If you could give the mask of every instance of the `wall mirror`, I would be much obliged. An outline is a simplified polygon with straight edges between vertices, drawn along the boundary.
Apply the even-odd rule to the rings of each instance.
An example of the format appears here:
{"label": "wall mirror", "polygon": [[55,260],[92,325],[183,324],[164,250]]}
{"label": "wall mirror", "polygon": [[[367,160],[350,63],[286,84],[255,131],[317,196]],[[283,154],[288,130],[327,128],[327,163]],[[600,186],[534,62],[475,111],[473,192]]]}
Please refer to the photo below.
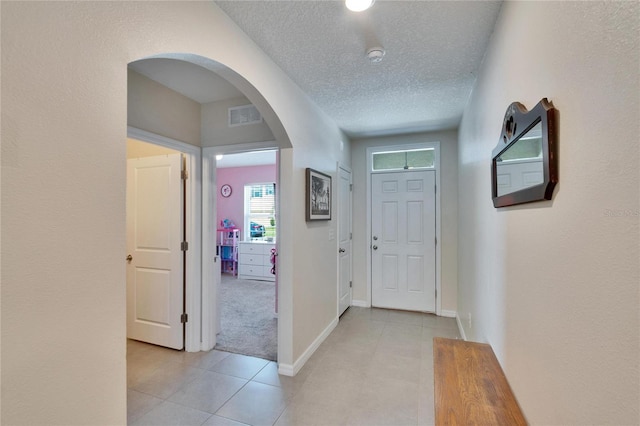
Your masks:
{"label": "wall mirror", "polygon": [[555,125],[555,117],[556,111],[548,99],[544,98],[529,112],[522,104],[515,102],[508,107],[505,114],[500,139],[492,154],[492,196],[495,208],[543,200],[548,200],[552,198],[554,188],[558,180],[557,171],[557,149]]}

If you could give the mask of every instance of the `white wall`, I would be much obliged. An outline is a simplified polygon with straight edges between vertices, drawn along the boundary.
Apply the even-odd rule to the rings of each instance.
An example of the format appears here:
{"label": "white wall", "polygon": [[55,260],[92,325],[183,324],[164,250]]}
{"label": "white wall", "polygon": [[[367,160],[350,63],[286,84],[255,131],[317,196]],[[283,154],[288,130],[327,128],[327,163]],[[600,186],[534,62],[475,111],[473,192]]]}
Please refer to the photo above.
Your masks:
{"label": "white wall", "polygon": [[[280,226],[279,239],[285,229],[291,233],[296,242],[292,260],[296,266],[292,272],[293,292],[293,319],[299,323],[294,324],[293,347],[294,360],[304,356],[307,349],[321,332],[333,321],[337,319],[337,256],[338,252],[337,229],[337,189],[336,162],[339,161],[343,164],[350,165],[350,147],[346,136],[328,135],[316,137],[312,144],[304,150],[293,149],[292,155],[292,171],[282,170],[288,155],[280,156],[280,188],[285,190],[285,185],[292,187],[293,200],[281,199],[279,224],[291,224],[291,227]],[[305,222],[305,170],[307,166],[332,176],[333,192],[332,221]],[[282,217],[284,211],[291,211],[294,215],[288,220]],[[317,123],[308,121],[302,126],[317,127]],[[279,285],[279,297],[283,294]],[[279,284],[282,277],[279,272]],[[279,320],[283,312],[279,311]],[[310,321],[311,317],[318,320]]]}
{"label": "white wall", "polygon": [[[127,63],[142,58],[172,52],[172,58],[187,58],[205,66],[216,66],[207,57],[233,68],[227,75],[259,109],[268,101],[281,121],[270,126],[277,140],[295,147],[282,150],[281,165],[281,223],[291,223],[280,234],[280,295],[296,301],[296,308],[279,312],[283,325],[290,328],[293,341],[279,342],[284,353],[282,362],[293,364],[336,314],[335,288],[327,284],[326,275],[308,274],[309,264],[333,277],[337,276],[336,245],[326,238],[332,223],[308,225],[304,222],[304,168],[308,166],[324,171],[333,171],[337,160],[349,162],[348,140],[341,151],[342,134],[275,65],[211,2],[2,2],[2,68],[2,420],[2,424],[126,424],[125,319],[125,168],[127,124]],[[264,119],[273,122],[275,116],[268,112]]]}
{"label": "white wall", "polygon": [[266,122],[250,124],[241,126],[228,127],[228,108],[238,106],[252,104],[246,97],[237,98],[203,104],[201,110],[202,136],[202,145],[203,147],[241,143],[260,142],[274,140],[274,137]]}
{"label": "white wall", "polygon": [[370,243],[367,239],[366,219],[368,210],[366,185],[367,171],[367,162],[366,149],[371,147],[409,144],[440,141],[441,183],[440,193],[441,199],[441,287],[442,309],[455,312],[457,307],[457,246],[458,242],[457,225],[458,184],[457,177],[457,131],[444,131],[416,134],[360,139],[353,140],[351,145],[352,153],[353,207],[353,299],[362,302],[367,302],[367,252]]}
{"label": "white wall", "polygon": [[127,119],[128,125],[143,130],[193,145],[201,147],[201,128],[200,115],[201,105],[194,101],[134,71],[128,69],[128,100]]}
{"label": "white wall", "polygon": [[[459,131],[459,313],[468,339],[491,343],[530,424],[639,424],[639,387],[639,207],[639,149],[638,138],[639,104],[639,2],[505,2]],[[492,149],[497,145],[505,109],[516,100],[531,108],[543,97],[548,97],[558,110],[559,182],[552,201],[499,209],[492,207],[490,184],[490,159]]]}

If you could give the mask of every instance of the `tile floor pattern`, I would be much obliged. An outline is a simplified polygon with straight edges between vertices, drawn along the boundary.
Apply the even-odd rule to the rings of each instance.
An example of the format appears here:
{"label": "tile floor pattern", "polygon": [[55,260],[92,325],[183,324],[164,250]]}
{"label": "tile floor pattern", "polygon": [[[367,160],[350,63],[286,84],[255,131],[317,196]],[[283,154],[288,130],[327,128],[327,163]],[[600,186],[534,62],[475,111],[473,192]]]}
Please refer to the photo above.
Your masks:
{"label": "tile floor pattern", "polygon": [[190,353],[177,351],[128,340],[128,424],[133,425],[304,425],[417,425],[434,424],[432,337],[460,338],[455,320],[421,313],[351,307],[343,316],[335,329],[295,377],[278,376],[276,363],[257,358],[217,351]]}

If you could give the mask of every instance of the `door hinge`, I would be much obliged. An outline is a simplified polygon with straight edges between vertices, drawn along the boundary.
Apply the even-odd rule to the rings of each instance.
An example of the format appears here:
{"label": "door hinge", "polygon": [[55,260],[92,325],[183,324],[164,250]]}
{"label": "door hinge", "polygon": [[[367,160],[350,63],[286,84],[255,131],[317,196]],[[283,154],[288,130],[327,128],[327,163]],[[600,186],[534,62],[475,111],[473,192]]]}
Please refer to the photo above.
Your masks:
{"label": "door hinge", "polygon": [[437,300],[437,289],[435,289],[435,297]]}
{"label": "door hinge", "polygon": [[349,284],[350,284],[350,288],[352,288],[352,281],[350,281]]}
{"label": "door hinge", "polygon": [[437,240],[437,237],[434,238],[435,242],[436,247],[438,242]]}
{"label": "door hinge", "polygon": [[353,184],[350,184],[350,191],[353,191]]}
{"label": "door hinge", "polygon": [[182,315],[181,313],[181,323],[187,323],[188,321],[188,315],[187,313],[183,313]]}
{"label": "door hinge", "polygon": [[434,185],[434,193],[437,193],[437,185]]}
{"label": "door hinge", "polygon": [[183,180],[187,180],[188,178],[188,171],[186,170],[182,170],[181,173],[181,179]]}
{"label": "door hinge", "polygon": [[182,242],[181,243],[181,251],[187,251],[188,249],[188,242],[184,241]]}
{"label": "door hinge", "polygon": [[352,234],[350,231],[350,235],[349,239],[352,240],[353,238]]}

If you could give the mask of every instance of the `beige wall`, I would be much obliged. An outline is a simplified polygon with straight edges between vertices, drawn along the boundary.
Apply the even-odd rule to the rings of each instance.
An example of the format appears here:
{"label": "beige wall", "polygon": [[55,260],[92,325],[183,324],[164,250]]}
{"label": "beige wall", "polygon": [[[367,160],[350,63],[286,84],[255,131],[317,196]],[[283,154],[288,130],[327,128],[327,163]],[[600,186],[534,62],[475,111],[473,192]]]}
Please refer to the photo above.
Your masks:
{"label": "beige wall", "polygon": [[134,71],[128,69],[128,124],[133,127],[193,145],[205,147],[267,141],[276,139],[265,121],[261,123],[234,127],[228,127],[228,107],[252,104],[246,97],[241,97],[222,101],[200,104]]}
{"label": "beige wall", "polygon": [[235,144],[240,143],[261,142],[274,140],[274,137],[266,122],[245,125],[232,127],[228,127],[228,108],[238,106],[252,104],[246,97],[242,97],[227,100],[203,104],[201,110],[202,136],[202,146],[204,147]]}
{"label": "beige wall", "polygon": [[[638,134],[639,108],[639,2],[505,2],[460,128],[459,153],[459,277],[458,308],[467,339],[491,343],[530,424],[639,424],[639,261],[639,153]],[[490,155],[498,140],[505,110],[511,102],[518,101],[530,108],[546,96],[558,110],[559,182],[552,200],[515,207],[496,209],[492,206],[490,184]]]}
{"label": "beige wall", "polygon": [[128,111],[127,122],[130,126],[196,146],[201,146],[201,139],[200,104],[134,71],[128,69]]}
{"label": "beige wall", "polygon": [[127,63],[142,58],[172,52],[168,57],[193,60],[203,67],[221,67],[207,57],[234,69],[225,76],[240,88],[261,109],[268,102],[280,121],[269,111],[265,117],[281,146],[294,146],[283,150],[280,167],[281,223],[289,223],[280,235],[280,294],[297,305],[281,311],[279,318],[294,340],[280,341],[283,363],[293,364],[336,316],[336,289],[321,275],[307,273],[313,267],[333,277],[337,275],[336,242],[326,237],[336,223],[307,224],[304,220],[304,167],[334,173],[336,161],[349,162],[349,143],[331,121],[211,2],[3,2],[1,19],[2,61],[2,299],[2,424],[126,424],[125,313],[125,168],[127,125]]}
{"label": "beige wall", "polygon": [[457,227],[458,184],[457,177],[457,131],[452,131],[436,132],[352,140],[351,147],[352,151],[353,205],[353,299],[361,303],[367,303],[367,251],[370,244],[367,240],[367,190],[366,186],[367,172],[367,160],[366,151],[368,147],[386,146],[427,142],[440,142],[441,167],[440,171],[441,223],[441,291],[442,309],[454,313],[457,308],[457,246],[458,242]]}

